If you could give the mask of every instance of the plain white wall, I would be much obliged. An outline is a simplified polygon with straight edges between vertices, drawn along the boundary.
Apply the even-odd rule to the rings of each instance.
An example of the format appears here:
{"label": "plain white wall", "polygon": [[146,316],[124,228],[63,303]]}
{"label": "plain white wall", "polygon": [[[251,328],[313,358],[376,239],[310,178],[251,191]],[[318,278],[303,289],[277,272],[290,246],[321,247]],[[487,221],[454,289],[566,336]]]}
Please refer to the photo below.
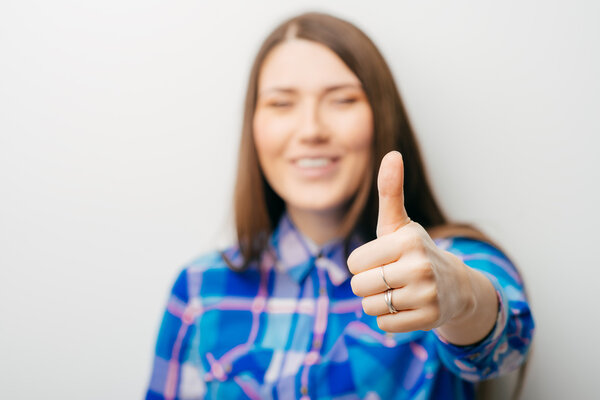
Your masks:
{"label": "plain white wall", "polygon": [[140,399],[149,377],[154,341],[170,286],[184,262],[227,241],[230,233],[232,188],[244,90],[251,60],[264,36],[282,19],[303,10],[325,10],[354,22],[373,38],[393,69],[422,146],[433,185],[445,209],[453,219],[475,223],[499,241],[519,265],[528,284],[537,327],[534,351],[524,399],[592,398],[597,388],[596,369],[599,353],[596,335],[599,324],[596,295],[600,276],[597,249],[600,124],[600,52],[599,3],[594,1],[401,1],[395,2],[319,1],[153,1],[3,0],[0,4],[0,381],[3,399]]}

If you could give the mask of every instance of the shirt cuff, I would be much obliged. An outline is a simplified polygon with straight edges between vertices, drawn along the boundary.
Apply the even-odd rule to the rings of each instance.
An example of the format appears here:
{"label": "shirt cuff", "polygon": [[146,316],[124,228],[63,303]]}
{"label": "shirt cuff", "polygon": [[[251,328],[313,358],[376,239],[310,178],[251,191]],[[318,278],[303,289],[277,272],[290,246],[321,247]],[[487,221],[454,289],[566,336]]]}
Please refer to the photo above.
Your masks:
{"label": "shirt cuff", "polygon": [[441,357],[447,367],[457,372],[465,379],[473,381],[479,380],[486,375],[488,371],[481,371],[480,365],[488,365],[485,361],[493,352],[506,330],[508,317],[507,301],[502,287],[494,276],[484,271],[480,271],[491,281],[495,289],[498,300],[498,307],[497,318],[494,326],[487,336],[478,342],[470,345],[462,346],[453,344],[449,342],[434,329],[433,331],[438,340],[438,350]]}

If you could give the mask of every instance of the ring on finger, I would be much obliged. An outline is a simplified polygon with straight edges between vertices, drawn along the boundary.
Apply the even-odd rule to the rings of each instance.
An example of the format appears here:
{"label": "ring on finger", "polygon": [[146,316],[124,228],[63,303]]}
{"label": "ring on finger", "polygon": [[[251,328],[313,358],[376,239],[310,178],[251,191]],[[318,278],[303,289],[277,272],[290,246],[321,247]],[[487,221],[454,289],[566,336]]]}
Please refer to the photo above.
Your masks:
{"label": "ring on finger", "polygon": [[384,266],[381,266],[380,269],[381,277],[385,285],[388,290],[391,290],[392,288],[387,281],[385,277],[384,270]]}
{"label": "ring on finger", "polygon": [[384,294],[384,299],[386,303],[390,314],[393,314],[398,312],[398,311],[394,306],[392,303],[392,290],[394,289],[388,289]]}

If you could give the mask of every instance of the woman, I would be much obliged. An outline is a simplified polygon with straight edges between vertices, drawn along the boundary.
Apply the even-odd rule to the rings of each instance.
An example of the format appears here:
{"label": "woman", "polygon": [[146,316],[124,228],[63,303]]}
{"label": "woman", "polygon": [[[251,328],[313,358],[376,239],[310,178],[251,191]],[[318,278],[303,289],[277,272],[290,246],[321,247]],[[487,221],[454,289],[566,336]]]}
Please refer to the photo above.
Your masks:
{"label": "woman", "polygon": [[146,399],[373,398],[473,398],[475,383],[519,367],[525,359],[533,334],[533,324],[520,275],[504,254],[471,228],[448,224],[430,191],[419,152],[389,69],[371,41],[352,24],[324,14],[308,13],[285,21],[266,39],[253,64],[247,94],[235,197],[237,246],[206,255],[187,265],[175,283],[158,337],[154,369]]}

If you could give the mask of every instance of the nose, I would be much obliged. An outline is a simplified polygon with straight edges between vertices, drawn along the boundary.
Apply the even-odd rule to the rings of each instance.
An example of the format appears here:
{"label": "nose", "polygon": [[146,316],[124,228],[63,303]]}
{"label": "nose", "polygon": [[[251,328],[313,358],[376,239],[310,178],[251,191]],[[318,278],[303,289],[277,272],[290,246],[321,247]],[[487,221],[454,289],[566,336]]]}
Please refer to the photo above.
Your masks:
{"label": "nose", "polygon": [[301,141],[308,143],[320,143],[328,140],[328,136],[319,111],[319,103],[316,101],[306,101],[301,114],[298,129],[298,135]]}

